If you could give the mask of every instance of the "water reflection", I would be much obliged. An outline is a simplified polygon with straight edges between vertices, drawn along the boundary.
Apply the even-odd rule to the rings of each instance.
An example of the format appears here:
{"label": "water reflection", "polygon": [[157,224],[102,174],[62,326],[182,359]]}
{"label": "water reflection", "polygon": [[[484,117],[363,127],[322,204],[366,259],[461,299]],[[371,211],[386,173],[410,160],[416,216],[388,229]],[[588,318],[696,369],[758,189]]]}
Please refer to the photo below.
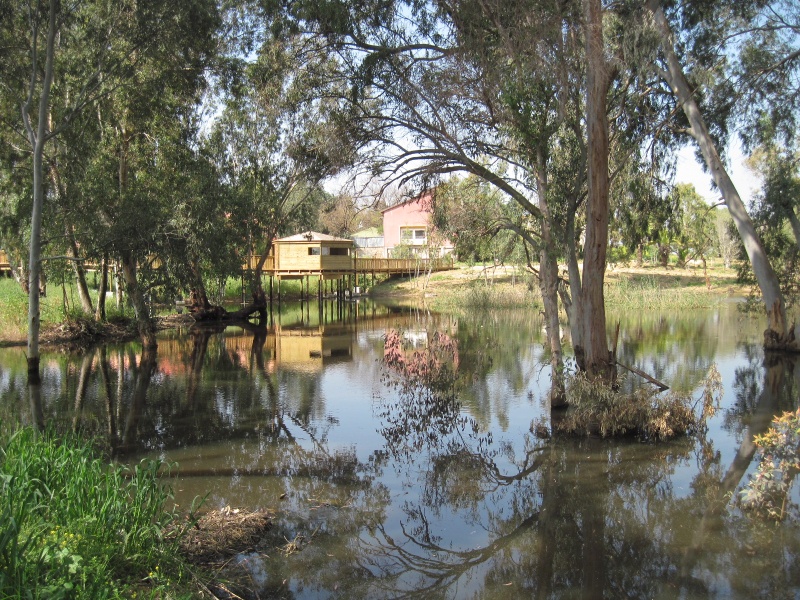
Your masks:
{"label": "water reflection", "polygon": [[[549,418],[546,400],[549,378],[539,318],[527,312],[488,313],[464,320],[365,303],[283,306],[266,327],[198,327],[162,334],[156,354],[134,344],[105,346],[77,355],[45,355],[39,399],[26,388],[26,364],[21,349],[0,349],[0,411],[4,422],[50,423],[99,435],[122,459],[157,456],[180,464],[173,482],[180,505],[208,492],[208,505],[279,509],[267,552],[239,556],[252,595],[293,598],[573,598],[712,598],[798,597],[800,536],[793,522],[774,528],[753,524],[731,501],[753,468],[752,435],[764,431],[775,413],[796,407],[800,374],[797,360],[762,356],[759,325],[739,321],[735,311],[700,311],[690,314],[620,315],[619,359],[679,389],[694,389],[712,363],[718,364],[726,391],[721,412],[703,438],[656,445],[604,440],[539,439],[530,432],[532,421]],[[381,366],[386,330],[402,330],[418,351],[444,333],[458,344],[458,366],[452,402],[437,405],[425,390],[386,385],[387,371]],[[289,540],[297,540],[302,551],[287,556],[279,550]]]}

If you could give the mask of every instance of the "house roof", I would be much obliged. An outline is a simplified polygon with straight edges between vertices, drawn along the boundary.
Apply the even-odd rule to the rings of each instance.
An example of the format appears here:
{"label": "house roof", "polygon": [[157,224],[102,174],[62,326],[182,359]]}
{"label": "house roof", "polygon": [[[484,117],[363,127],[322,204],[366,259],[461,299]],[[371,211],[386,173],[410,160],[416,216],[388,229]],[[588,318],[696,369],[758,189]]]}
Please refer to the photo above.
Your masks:
{"label": "house roof", "polygon": [[398,203],[381,210],[380,213],[385,213],[401,207],[411,203],[419,202],[426,199],[430,199],[433,194],[433,190],[429,190],[414,197]]}
{"label": "house roof", "polygon": [[341,242],[351,243],[352,240],[344,238],[340,238],[333,236],[311,231],[306,231],[306,232],[276,239],[275,242],[304,242],[318,241]]}

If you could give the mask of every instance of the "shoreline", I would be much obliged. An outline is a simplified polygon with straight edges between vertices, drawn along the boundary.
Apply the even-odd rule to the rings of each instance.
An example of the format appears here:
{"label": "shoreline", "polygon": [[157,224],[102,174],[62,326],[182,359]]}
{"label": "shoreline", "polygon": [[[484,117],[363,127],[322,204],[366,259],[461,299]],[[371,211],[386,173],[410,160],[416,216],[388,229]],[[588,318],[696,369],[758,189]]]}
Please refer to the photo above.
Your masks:
{"label": "shoreline", "polygon": [[[533,275],[522,268],[499,265],[473,265],[416,277],[388,279],[372,287],[364,297],[375,300],[421,301],[440,312],[457,312],[461,310],[501,308],[541,308],[539,289]],[[641,268],[614,265],[606,271],[606,308],[657,309],[680,309],[709,307],[721,302],[744,298],[750,293],[750,287],[737,283],[734,269],[722,270],[718,267],[710,268],[707,277],[699,267],[682,268],[645,266]],[[40,338],[40,346],[50,349],[78,350],[100,343],[126,342],[137,339],[138,335],[131,320],[97,323],[89,318],[85,320],[65,321],[44,326]],[[156,327],[158,331],[193,325],[196,321],[189,314],[171,314],[156,317]],[[27,347],[26,338],[0,339],[0,348]]]}

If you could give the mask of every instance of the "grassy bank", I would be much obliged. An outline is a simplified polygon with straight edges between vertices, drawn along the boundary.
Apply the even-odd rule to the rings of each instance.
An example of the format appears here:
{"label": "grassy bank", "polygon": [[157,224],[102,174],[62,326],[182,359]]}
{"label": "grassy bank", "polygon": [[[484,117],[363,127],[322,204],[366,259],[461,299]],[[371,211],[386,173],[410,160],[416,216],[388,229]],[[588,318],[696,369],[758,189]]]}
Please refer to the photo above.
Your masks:
{"label": "grassy bank", "polygon": [[[434,310],[453,313],[491,308],[530,308],[541,311],[542,304],[537,281],[534,276],[521,268],[470,266],[463,265],[455,270],[435,273],[428,277],[387,279],[369,290],[375,298],[382,298],[422,300]],[[712,262],[707,273],[699,268],[665,268],[650,266],[639,268],[615,266],[606,272],[606,300],[608,308],[638,309],[688,309],[714,306],[726,297],[745,297],[750,290],[735,282],[735,272]],[[27,296],[13,279],[0,278],[0,343],[23,343],[27,335]],[[49,331],[64,323],[83,323],[77,307],[77,295],[73,287],[50,285],[49,294],[41,299],[41,316],[43,341],[47,341]],[[235,302],[241,300],[241,282],[230,279],[225,288],[224,301]],[[295,298],[301,295],[301,282],[287,281],[282,283],[282,297]],[[106,309],[110,320],[130,318],[133,314],[118,308],[111,302]],[[312,297],[317,295],[316,281],[312,280],[309,292]],[[368,277],[358,282],[364,289],[372,283]],[[174,307],[165,305],[162,310],[172,314]],[[66,330],[59,338],[70,338],[71,332]]]}
{"label": "grassy bank", "polygon": [[[422,278],[389,280],[373,288],[372,293],[375,297],[394,297],[424,300],[433,310],[455,312],[487,308],[532,308],[540,311],[542,306],[538,283],[531,274],[509,267],[463,266],[455,270],[433,274],[427,281]],[[605,297],[608,308],[637,310],[646,309],[686,309],[712,307],[728,298],[746,296],[749,290],[736,282],[734,271],[713,263],[706,274],[701,268],[616,267],[606,273]]]}
{"label": "grassy bank", "polygon": [[177,551],[182,526],[188,526],[185,520],[181,523],[176,512],[166,507],[172,493],[158,480],[159,462],[143,462],[132,468],[109,464],[99,459],[90,444],[74,436],[60,438],[53,434],[22,429],[0,442],[0,598],[158,598],[191,597],[187,566]]}
{"label": "grassy bank", "polygon": [[[17,343],[24,342],[27,336],[28,297],[17,282],[10,278],[0,277],[0,342],[9,343]],[[64,323],[85,319],[78,307],[77,293],[73,286],[68,285],[63,287],[50,284],[47,296],[40,297],[41,331],[46,332]],[[107,303],[106,310],[107,320],[111,322],[129,320],[133,312],[122,307],[118,309],[113,300]],[[96,306],[96,290],[90,290],[93,302]]]}

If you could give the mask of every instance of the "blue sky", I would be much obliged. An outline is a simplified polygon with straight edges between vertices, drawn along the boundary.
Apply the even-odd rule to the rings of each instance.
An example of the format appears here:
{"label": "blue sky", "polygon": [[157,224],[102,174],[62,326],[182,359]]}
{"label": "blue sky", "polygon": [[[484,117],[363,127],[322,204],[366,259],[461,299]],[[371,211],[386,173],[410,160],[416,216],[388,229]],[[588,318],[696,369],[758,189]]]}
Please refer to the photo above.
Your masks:
{"label": "blue sky", "polygon": [[[719,202],[721,198],[719,192],[711,189],[711,176],[703,171],[703,167],[695,160],[695,151],[693,146],[687,146],[680,151],[678,160],[675,183],[692,183],[698,192],[711,204]],[[744,157],[738,140],[732,143],[729,152],[729,160],[728,171],[743,201],[748,205],[753,195],[760,187],[759,177],[744,164]]]}

